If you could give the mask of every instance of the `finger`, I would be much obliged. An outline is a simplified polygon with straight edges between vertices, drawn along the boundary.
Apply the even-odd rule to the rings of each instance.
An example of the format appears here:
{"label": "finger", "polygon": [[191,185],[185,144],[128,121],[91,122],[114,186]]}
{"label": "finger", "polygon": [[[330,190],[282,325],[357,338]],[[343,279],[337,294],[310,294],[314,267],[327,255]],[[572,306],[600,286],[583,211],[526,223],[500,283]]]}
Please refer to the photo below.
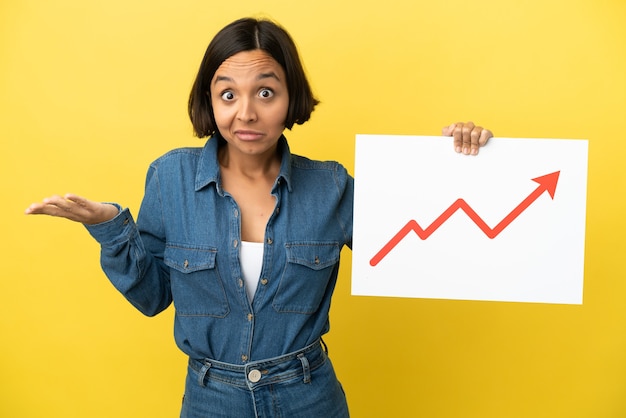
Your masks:
{"label": "finger", "polygon": [[80,221],[81,217],[80,212],[76,210],[79,206],[63,197],[56,195],[43,199],[41,203],[35,203],[29,206],[26,210],[26,214],[46,215],[56,217],[60,217],[75,221]]}
{"label": "finger", "polygon": [[442,136],[452,136],[452,132],[454,131],[456,125],[457,124],[453,123],[448,126],[443,127],[442,130]]}
{"label": "finger", "polygon": [[95,202],[93,202],[87,199],[77,195],[68,193],[64,197],[65,201],[71,202],[81,208],[83,208],[94,211],[96,206]]}
{"label": "finger", "polygon": [[454,123],[454,128],[453,128],[451,133],[453,137],[453,142],[455,150],[457,153],[461,153],[463,149],[463,135],[462,131],[464,123],[460,122],[455,124]]}
{"label": "finger", "polygon": [[479,126],[475,126],[472,130],[470,134],[470,154],[472,155],[476,155],[478,154],[478,150],[480,145],[479,142],[483,128]]}
{"label": "finger", "polygon": [[90,224],[91,223],[98,223],[98,215],[101,210],[103,205],[98,202],[94,202],[74,194],[66,194],[63,198],[63,203],[58,206],[72,215],[66,216],[67,218],[78,222]]}
{"label": "finger", "polygon": [[474,144],[472,144],[472,150],[471,154],[473,155],[477,155],[479,151],[479,148],[485,145],[486,145],[490,138],[494,137],[493,136],[492,132],[486,129],[485,129],[478,127],[476,130],[476,134],[472,134],[477,136],[477,144],[474,148]]}
{"label": "finger", "polygon": [[50,203],[33,203],[26,209],[25,213],[29,215],[47,215],[49,216],[66,218],[72,220],[76,216],[72,212]]}
{"label": "finger", "polygon": [[464,155],[469,155],[471,151],[472,132],[475,127],[474,122],[468,122],[463,124],[462,131],[462,151]]}
{"label": "finger", "polygon": [[32,203],[27,209],[26,207],[25,213],[28,214],[43,214],[44,206],[46,206],[40,203]]}
{"label": "finger", "polygon": [[44,198],[39,204],[44,210],[47,207],[53,207],[60,208],[60,205],[63,205],[63,198],[59,197],[61,196],[52,196]]}
{"label": "finger", "polygon": [[479,141],[479,145],[482,146],[486,145],[489,140],[489,139],[493,137],[493,133],[489,130],[485,129],[483,129],[480,135]]}
{"label": "finger", "polygon": [[50,197],[43,200],[43,203],[59,208],[61,210],[68,212],[72,212],[75,210],[76,204],[69,200],[64,197],[57,195],[55,195]]}

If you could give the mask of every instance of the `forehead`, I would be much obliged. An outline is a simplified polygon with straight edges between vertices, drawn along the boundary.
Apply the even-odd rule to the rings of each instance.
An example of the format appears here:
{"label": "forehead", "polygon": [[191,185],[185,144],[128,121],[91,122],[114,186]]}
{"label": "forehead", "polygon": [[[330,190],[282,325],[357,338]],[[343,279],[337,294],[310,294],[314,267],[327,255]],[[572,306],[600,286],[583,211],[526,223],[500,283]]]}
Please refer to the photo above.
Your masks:
{"label": "forehead", "polygon": [[260,74],[272,74],[280,81],[285,81],[285,77],[284,72],[280,64],[266,52],[261,50],[253,50],[251,51],[243,51],[233,55],[226,59],[217,69],[212,81],[215,83],[219,78],[224,77],[232,79],[249,76],[257,76]]}

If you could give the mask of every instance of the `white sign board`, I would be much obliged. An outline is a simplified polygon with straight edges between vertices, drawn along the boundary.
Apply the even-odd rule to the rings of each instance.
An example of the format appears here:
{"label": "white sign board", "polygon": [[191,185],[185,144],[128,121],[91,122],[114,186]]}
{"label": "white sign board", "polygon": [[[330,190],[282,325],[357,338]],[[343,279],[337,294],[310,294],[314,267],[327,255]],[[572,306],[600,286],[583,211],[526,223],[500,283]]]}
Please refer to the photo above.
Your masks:
{"label": "white sign board", "polygon": [[574,304],[582,304],[586,205],[588,140],[494,138],[475,156],[456,154],[450,137],[357,135],[356,142],[352,295]]}

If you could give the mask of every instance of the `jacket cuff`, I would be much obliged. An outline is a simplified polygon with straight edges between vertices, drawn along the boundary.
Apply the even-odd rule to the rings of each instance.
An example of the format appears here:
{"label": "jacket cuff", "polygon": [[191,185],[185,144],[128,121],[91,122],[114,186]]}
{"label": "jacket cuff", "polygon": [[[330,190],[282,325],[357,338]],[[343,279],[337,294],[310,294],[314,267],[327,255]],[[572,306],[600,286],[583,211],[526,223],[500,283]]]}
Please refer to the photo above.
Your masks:
{"label": "jacket cuff", "polygon": [[128,208],[124,209],[119,205],[115,203],[110,203],[118,208],[119,212],[115,217],[110,220],[101,223],[90,225],[83,224],[92,237],[102,245],[109,245],[128,240],[135,228],[135,222]]}

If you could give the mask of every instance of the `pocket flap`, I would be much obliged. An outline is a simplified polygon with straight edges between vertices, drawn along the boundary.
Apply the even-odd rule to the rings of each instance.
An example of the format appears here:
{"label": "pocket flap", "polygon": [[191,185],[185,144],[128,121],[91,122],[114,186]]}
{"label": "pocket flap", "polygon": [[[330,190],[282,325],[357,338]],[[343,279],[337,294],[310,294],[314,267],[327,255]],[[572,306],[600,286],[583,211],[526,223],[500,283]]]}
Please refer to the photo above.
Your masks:
{"label": "pocket flap", "polygon": [[212,269],[215,267],[215,261],[217,250],[214,248],[203,248],[188,246],[168,244],[165,249],[164,256],[164,261],[166,265],[179,271],[185,273],[189,273],[201,270]]}
{"label": "pocket flap", "polygon": [[289,243],[285,245],[286,249],[288,262],[303,265],[314,270],[320,270],[336,264],[339,260],[340,251],[338,243]]}

